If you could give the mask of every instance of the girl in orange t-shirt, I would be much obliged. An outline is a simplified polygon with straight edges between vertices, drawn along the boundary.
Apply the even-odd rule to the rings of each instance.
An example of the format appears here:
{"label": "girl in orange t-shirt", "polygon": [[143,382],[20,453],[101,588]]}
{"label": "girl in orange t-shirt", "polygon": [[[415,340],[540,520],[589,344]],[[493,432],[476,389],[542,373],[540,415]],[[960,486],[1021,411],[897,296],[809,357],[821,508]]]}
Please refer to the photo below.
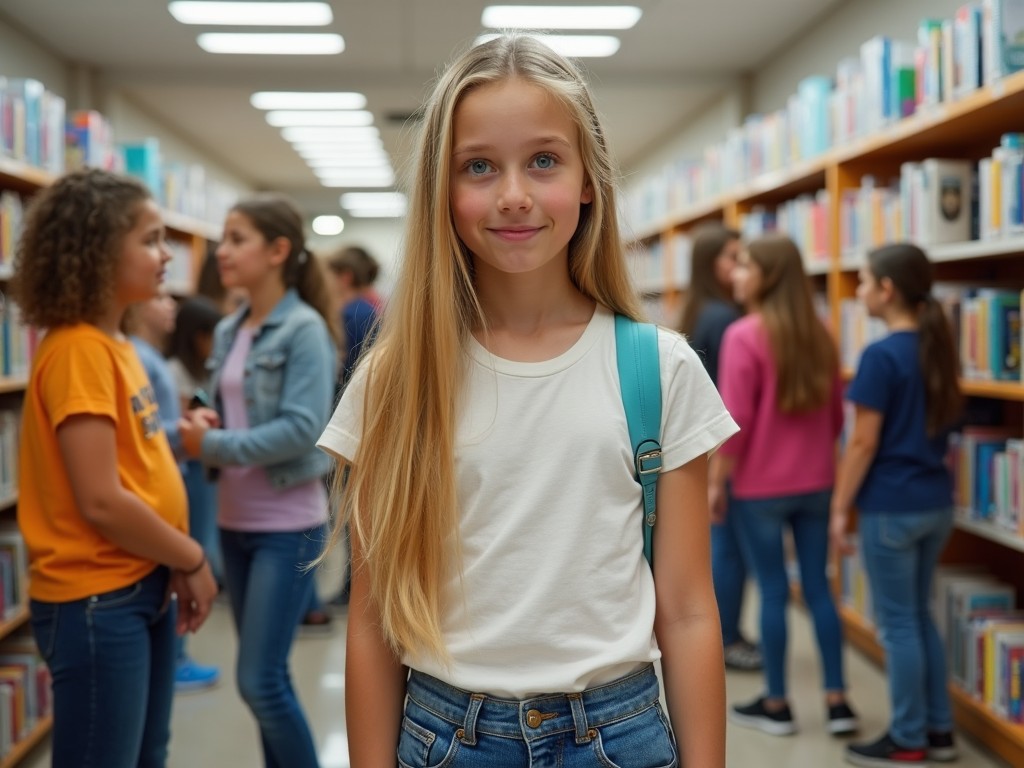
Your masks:
{"label": "girl in orange t-shirt", "polygon": [[[201,546],[187,535],[187,503],[181,476],[160,422],[152,388],[130,341],[119,330],[127,306],[156,297],[169,259],[160,212],[145,187],[133,180],[95,169],[66,175],[31,201],[15,262],[15,294],[26,322],[48,330],[35,356],[24,403],[20,456],[18,522],[30,553],[29,590],[32,627],[39,650],[52,671],[54,711],[53,766],[162,766],[166,763],[174,676],[175,633],[198,629],[208,614],[217,589]],[[177,609],[166,597],[177,592]]]}

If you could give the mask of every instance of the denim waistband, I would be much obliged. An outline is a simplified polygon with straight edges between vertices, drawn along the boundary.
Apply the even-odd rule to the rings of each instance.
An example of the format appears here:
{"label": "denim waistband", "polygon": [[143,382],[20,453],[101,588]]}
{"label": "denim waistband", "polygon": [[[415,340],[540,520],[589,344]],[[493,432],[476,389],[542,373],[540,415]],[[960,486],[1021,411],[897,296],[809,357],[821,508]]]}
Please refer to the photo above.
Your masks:
{"label": "denim waistband", "polygon": [[523,738],[530,741],[561,732],[575,731],[578,740],[594,738],[590,730],[623,719],[653,706],[659,699],[659,683],[652,664],[648,664],[639,671],[609,683],[577,693],[544,695],[523,700],[507,700],[467,691],[449,685],[433,677],[413,670],[407,683],[407,695],[415,703],[465,730],[460,737],[467,743],[475,743],[475,733],[484,733],[497,736]]}

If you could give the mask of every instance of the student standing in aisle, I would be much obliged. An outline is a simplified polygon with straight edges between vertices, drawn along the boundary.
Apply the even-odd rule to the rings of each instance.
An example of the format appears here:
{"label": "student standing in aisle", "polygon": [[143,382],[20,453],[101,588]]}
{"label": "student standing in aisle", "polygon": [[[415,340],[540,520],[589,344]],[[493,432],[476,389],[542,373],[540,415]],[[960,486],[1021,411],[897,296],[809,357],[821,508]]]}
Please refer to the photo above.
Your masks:
{"label": "student standing in aisle", "polygon": [[[186,297],[178,307],[168,350],[167,364],[173,380],[179,405],[178,412],[184,413],[197,406],[209,403],[209,396],[205,389],[207,377],[206,361],[212,350],[213,332],[222,316],[215,302],[201,295]],[[216,484],[210,481],[205,468],[199,460],[193,458],[186,461],[184,467],[185,486],[189,502],[189,523],[191,535],[199,541],[206,552],[217,582],[223,584],[223,567],[216,525]]]}
{"label": "student standing in aisle", "polygon": [[864,563],[885,656],[892,711],[889,731],[875,742],[848,746],[847,762],[865,766],[922,765],[927,758],[943,761],[956,759],[944,649],[929,608],[933,573],[953,527],[952,477],[945,463],[948,434],[962,410],[957,353],[947,319],[932,293],[932,267],[923,251],[910,244],[893,244],[872,251],[861,273],[857,294],[871,316],[883,319],[890,334],[865,348],[846,397],[856,406],[852,434],[844,454],[832,504],[832,535],[839,552],[852,553],[846,538],[849,510],[856,505]]}
{"label": "student standing in aisle", "polygon": [[726,484],[731,481],[734,501],[727,513],[735,515],[739,534],[746,540],[761,593],[761,634],[767,692],[750,704],[731,707],[732,721],[775,735],[789,735],[797,731],[786,695],[787,609],[789,586],[783,543],[784,530],[791,531],[798,561],[802,593],[813,620],[824,673],[828,731],[834,734],[851,733],[858,723],[846,700],[842,660],[842,633],[826,570],[829,538],[829,498],[834,479],[835,443],[842,426],[841,388],[835,344],[814,311],[811,292],[797,246],[785,236],[773,235],[754,240],[739,256],[734,275],[735,295],[749,313],[726,329],[721,352],[719,386],[724,402],[742,430],[723,446],[712,462],[710,503],[714,515],[725,514]]}
{"label": "student standing in aisle", "polygon": [[314,446],[331,412],[335,366],[335,342],[331,339],[329,301],[323,272],[305,246],[301,216],[289,200],[267,194],[238,203],[229,211],[217,255],[221,279],[226,288],[244,288],[249,300],[217,326],[209,367],[217,414],[198,408],[181,425],[185,453],[219,469],[219,525],[227,588],[239,639],[237,677],[240,693],[259,723],[265,762],[269,768],[309,768],[318,762],[312,735],[292,685],[288,660],[297,625],[314,587],[314,573],[305,566],[319,555],[320,528],[327,520],[327,496],[322,479],[331,464]]}
{"label": "student standing in aisle", "polygon": [[343,349],[342,364],[339,370],[339,392],[351,377],[357,362],[365,347],[369,346],[378,317],[379,296],[376,304],[368,295],[380,269],[377,263],[363,248],[351,246],[328,258],[327,265],[333,276],[336,298],[341,308],[340,313],[343,336]]}
{"label": "student standing in aisle", "polygon": [[[687,289],[680,330],[701,358],[712,381],[717,385],[720,347],[726,328],[741,315],[740,307],[732,300],[732,273],[741,244],[739,232],[717,223],[697,227],[692,236],[690,284]],[[747,577],[749,556],[744,550],[735,528],[735,517],[726,513],[712,518],[711,533],[712,574],[722,627],[725,663],[728,668],[749,671],[762,669],[761,649],[743,637],[740,629],[743,595]]]}
{"label": "student standing in aisle", "polygon": [[[54,768],[160,766],[166,764],[174,681],[175,623],[179,632],[198,629],[208,614],[217,589],[201,546],[188,536],[186,498],[182,480],[159,417],[155,397],[133,347],[119,329],[128,306],[157,296],[169,257],[158,207],[141,183],[101,171],[91,170],[67,175],[37,194],[30,206],[15,260],[15,293],[26,322],[47,330],[34,359],[24,402],[20,455],[18,521],[30,554],[29,592],[32,627],[39,650],[52,671],[54,706],[52,761]],[[176,623],[174,603],[166,601],[169,588],[178,594]]]}
{"label": "student standing in aisle", "polygon": [[[172,370],[162,351],[176,327],[177,304],[171,296],[162,295],[148,301],[133,305],[126,315],[125,324],[151,384],[163,427],[176,457],[182,455],[178,423],[182,412]],[[197,691],[210,688],[218,683],[221,671],[215,666],[199,664],[187,654],[187,639],[183,636],[178,639],[176,658],[175,687],[176,692]],[[201,510],[192,508],[203,500],[195,500],[189,489],[189,482],[185,464],[181,463],[180,467],[184,475],[189,511],[189,534],[202,545],[216,579],[217,569],[213,567],[214,561],[209,548],[199,534],[204,529],[195,522],[201,518]]]}
{"label": "student standing in aisle", "polygon": [[[346,664],[346,716],[352,766],[405,764],[428,767],[457,752],[460,765],[626,765],[642,753],[646,765],[724,766],[724,679],[720,628],[710,575],[705,456],[736,429],[695,354],[677,333],[659,331],[663,402],[663,466],[659,486],[653,574],[642,554],[642,509],[617,374],[613,312],[639,316],[620,241],[610,155],[586,85],[576,68],[530,36],[503,36],[467,51],[443,76],[426,108],[402,271],[372,351],[359,366],[319,444],[339,458],[339,482],[349,472],[343,498],[352,523],[354,560]],[[662,713],[652,661],[662,661],[669,717]]]}

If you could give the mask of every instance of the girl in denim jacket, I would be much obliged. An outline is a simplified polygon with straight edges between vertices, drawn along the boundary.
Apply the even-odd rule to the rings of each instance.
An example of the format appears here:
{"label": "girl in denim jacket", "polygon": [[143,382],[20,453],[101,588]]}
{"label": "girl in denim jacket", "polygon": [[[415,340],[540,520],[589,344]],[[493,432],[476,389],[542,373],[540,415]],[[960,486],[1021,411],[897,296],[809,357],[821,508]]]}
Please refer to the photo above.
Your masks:
{"label": "girl in denim jacket", "polygon": [[[652,572],[643,556],[641,508],[616,367],[614,315],[642,316],[622,251],[610,154],[585,82],[577,68],[532,37],[511,35],[477,46],[453,63],[426,106],[401,271],[374,346],[361,360],[320,443],[338,459],[352,535],[353,564],[346,658],[346,719],[352,768],[457,766],[517,768],[542,765],[724,768],[724,652],[709,566],[706,455],[736,430],[700,361],[679,334],[659,329],[663,449]],[[662,710],[653,661],[662,660],[667,708]]]}
{"label": "girl in denim jacket", "polygon": [[244,289],[249,300],[217,326],[208,367],[215,410],[197,409],[181,428],[185,452],[219,471],[218,519],[226,585],[239,638],[238,689],[258,721],[267,767],[307,768],[318,764],[311,732],[290,681],[288,659],[298,620],[314,586],[313,573],[304,566],[318,555],[318,532],[327,520],[327,499],[322,479],[330,464],[314,445],[327,420],[332,406],[336,342],[332,340],[330,304],[323,274],[304,244],[301,216],[290,202],[278,196],[261,196],[237,204],[226,217],[223,240],[215,253],[224,287]]}

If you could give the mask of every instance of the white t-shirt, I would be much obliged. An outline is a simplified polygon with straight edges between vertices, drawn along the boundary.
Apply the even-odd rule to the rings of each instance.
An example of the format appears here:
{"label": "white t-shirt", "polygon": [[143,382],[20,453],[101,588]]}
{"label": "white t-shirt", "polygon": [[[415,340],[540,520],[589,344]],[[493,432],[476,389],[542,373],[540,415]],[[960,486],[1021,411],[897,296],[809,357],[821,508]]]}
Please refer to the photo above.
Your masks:
{"label": "white t-shirt", "polygon": [[[405,659],[407,664],[465,690],[518,699],[551,692],[575,692],[619,678],[660,657],[653,635],[655,596],[653,578],[642,552],[642,497],[633,473],[631,449],[617,372],[613,313],[600,306],[577,343],[554,360],[526,363],[498,359],[472,339],[463,402],[456,433],[456,465],[462,551],[462,583],[456,568],[445,596],[442,632],[453,663],[449,666],[431,658]],[[714,449],[738,430],[695,353],[677,333],[658,329],[663,401],[662,421],[663,471],[672,470]],[[319,447],[346,458],[354,458],[360,437],[364,377],[357,372],[319,441]]]}

